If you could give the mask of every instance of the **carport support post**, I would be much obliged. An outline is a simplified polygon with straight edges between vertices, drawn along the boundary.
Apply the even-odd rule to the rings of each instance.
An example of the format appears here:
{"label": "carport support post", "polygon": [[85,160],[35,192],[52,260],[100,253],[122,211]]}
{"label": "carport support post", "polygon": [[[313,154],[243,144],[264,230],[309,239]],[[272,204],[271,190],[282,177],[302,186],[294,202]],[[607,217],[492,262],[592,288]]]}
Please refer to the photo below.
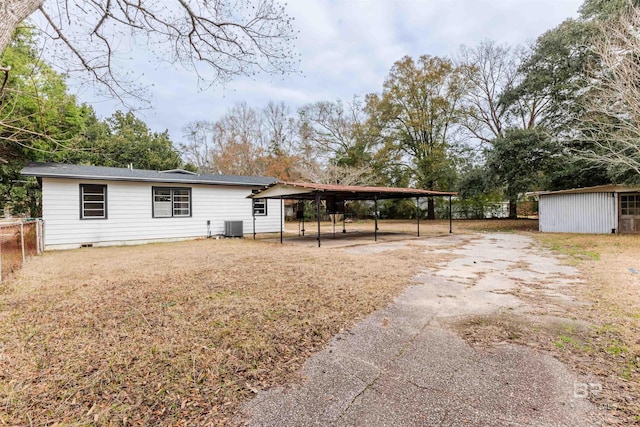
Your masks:
{"label": "carport support post", "polygon": [[[255,208],[255,199],[252,199],[252,214],[253,232],[253,238],[255,241],[256,237],[256,227]],[[267,203],[267,201],[264,202]]]}
{"label": "carport support post", "polygon": [[[305,221],[304,216],[305,208],[304,201],[302,200],[297,200],[296,203],[296,218],[298,219],[299,231],[299,236],[303,236],[304,238],[305,232]],[[299,214],[301,213],[302,215]]]}
{"label": "carport support post", "polygon": [[449,232],[451,235],[452,231],[452,197],[450,194],[449,199]]}
{"label": "carport support post", "polygon": [[343,218],[342,216],[343,222],[343,228],[342,233],[346,233],[346,211],[345,202],[343,199],[342,204],[342,211]]}
{"label": "carport support post", "polygon": [[317,212],[317,226],[318,234],[317,238],[318,242],[318,247],[321,247],[321,239],[320,234],[321,230],[320,217],[320,196],[318,192],[316,192],[315,198],[316,202]]}
{"label": "carport support post", "polygon": [[375,226],[374,235],[374,241],[378,242],[377,241],[378,221],[378,211],[377,196],[378,195],[374,196],[374,222]]}
{"label": "carport support post", "polygon": [[332,220],[333,224],[333,237],[335,240],[336,234],[336,230],[335,232],[336,224],[336,214],[334,211]]}
{"label": "carport support post", "polygon": [[23,266],[26,261],[25,252],[24,233],[24,223],[22,220],[20,224],[21,244],[22,264]]}
{"label": "carport support post", "polygon": [[280,197],[280,242],[282,245],[283,241],[283,200],[281,195]]}
{"label": "carport support post", "polygon": [[417,227],[417,236],[420,237],[420,212],[419,207],[420,199],[418,196],[416,199],[416,209]]}

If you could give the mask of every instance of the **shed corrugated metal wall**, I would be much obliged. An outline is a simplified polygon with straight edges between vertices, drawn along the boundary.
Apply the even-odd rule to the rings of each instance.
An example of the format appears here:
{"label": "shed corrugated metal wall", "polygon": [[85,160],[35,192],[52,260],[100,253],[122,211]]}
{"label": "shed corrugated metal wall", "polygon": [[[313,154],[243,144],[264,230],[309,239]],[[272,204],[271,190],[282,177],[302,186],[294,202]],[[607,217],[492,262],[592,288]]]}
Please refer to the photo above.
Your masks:
{"label": "shed corrugated metal wall", "polygon": [[602,234],[609,234],[618,229],[618,217],[617,194],[609,192],[600,192],[596,193],[562,194],[552,194],[540,195],[539,202],[539,229],[543,232],[556,232]]}

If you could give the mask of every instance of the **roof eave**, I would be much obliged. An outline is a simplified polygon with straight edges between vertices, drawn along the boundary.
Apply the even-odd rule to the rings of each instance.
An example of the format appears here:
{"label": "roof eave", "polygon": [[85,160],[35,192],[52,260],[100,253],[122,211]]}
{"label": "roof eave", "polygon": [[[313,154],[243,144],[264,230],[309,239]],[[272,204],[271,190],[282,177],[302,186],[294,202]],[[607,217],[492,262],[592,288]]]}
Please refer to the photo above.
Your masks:
{"label": "roof eave", "polygon": [[201,180],[193,179],[171,179],[171,177],[152,178],[146,177],[123,177],[105,176],[91,175],[69,174],[39,173],[41,172],[21,172],[22,175],[44,178],[76,179],[93,180],[119,181],[140,182],[180,183],[183,184],[202,184],[251,187],[262,187],[266,185],[263,183],[246,183],[222,181]]}
{"label": "roof eave", "polygon": [[600,185],[591,187],[575,188],[563,190],[549,191],[541,191],[526,193],[528,194],[540,196],[570,194],[577,194],[600,193],[629,193],[640,192],[640,186],[608,185]]}

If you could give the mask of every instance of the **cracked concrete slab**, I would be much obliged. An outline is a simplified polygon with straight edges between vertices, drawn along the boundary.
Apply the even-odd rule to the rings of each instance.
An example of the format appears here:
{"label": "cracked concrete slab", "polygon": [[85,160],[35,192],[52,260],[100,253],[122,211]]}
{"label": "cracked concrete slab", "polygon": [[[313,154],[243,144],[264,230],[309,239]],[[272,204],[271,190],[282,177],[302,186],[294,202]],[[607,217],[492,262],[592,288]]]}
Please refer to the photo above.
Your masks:
{"label": "cracked concrete slab", "polygon": [[[439,247],[460,256],[441,265],[437,271],[426,271],[414,278],[416,285],[409,288],[392,304],[372,314],[350,330],[336,336],[324,350],[311,357],[302,368],[304,381],[289,388],[278,388],[260,392],[244,407],[246,424],[253,426],[487,426],[555,426],[600,425],[604,416],[587,400],[574,396],[574,383],[579,380],[554,358],[526,347],[507,344],[487,349],[472,347],[446,326],[448,319],[507,310],[528,310],[528,303],[515,295],[524,292],[564,302],[572,301],[561,289],[581,283],[576,271],[559,263],[553,256],[547,254],[528,237],[514,234],[493,234],[470,237],[452,236],[422,245],[411,239],[411,246],[431,251]],[[395,250],[402,246],[395,242],[385,250]]]}

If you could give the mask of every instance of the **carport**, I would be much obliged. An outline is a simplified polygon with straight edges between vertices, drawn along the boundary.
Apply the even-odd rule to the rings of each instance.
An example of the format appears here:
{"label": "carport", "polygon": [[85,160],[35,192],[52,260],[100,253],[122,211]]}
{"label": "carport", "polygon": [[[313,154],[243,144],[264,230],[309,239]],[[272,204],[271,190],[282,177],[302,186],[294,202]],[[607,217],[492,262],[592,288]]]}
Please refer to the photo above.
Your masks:
{"label": "carport", "polygon": [[[419,208],[420,198],[431,197],[449,197],[449,232],[452,233],[452,213],[451,198],[458,194],[454,192],[445,192],[406,188],[357,186],[351,186],[307,183],[289,182],[275,182],[253,193],[249,198],[255,199],[280,199],[280,213],[281,219],[280,240],[281,244],[283,240],[283,200],[295,200],[299,201],[310,200],[316,202],[318,236],[317,234],[318,247],[321,247],[321,201],[325,201],[328,212],[335,214],[343,213],[343,232],[345,232],[344,223],[344,202],[349,201],[374,201],[374,241],[378,239],[378,200],[416,198],[416,213]],[[417,236],[420,236],[420,216],[416,215]],[[255,208],[254,211],[254,225],[255,223]],[[255,237],[255,225],[254,227],[254,239]]]}

